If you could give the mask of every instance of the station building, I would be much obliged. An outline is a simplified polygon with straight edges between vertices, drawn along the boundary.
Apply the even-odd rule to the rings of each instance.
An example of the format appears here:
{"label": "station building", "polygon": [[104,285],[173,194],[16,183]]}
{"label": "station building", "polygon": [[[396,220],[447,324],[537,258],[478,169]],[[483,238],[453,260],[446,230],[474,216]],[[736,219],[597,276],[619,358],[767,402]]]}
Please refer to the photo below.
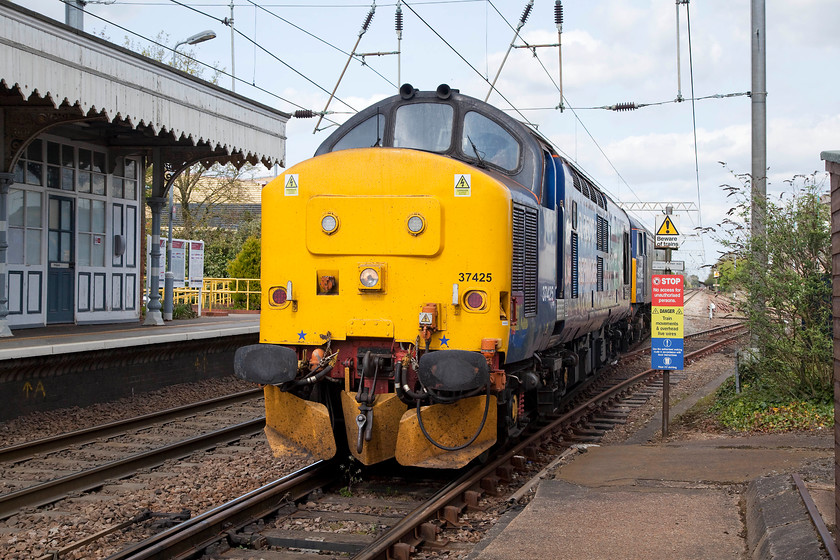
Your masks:
{"label": "station building", "polygon": [[[13,329],[67,323],[77,324],[139,321],[143,304],[143,275],[149,274],[152,284],[145,323],[162,324],[157,284],[156,257],[162,214],[172,180],[184,169],[196,163],[284,164],[286,114],[9,2],[0,0],[0,181],[0,336],[11,336]],[[153,270],[144,271],[145,204],[150,208]],[[145,185],[146,168],[153,165],[151,185]]]}

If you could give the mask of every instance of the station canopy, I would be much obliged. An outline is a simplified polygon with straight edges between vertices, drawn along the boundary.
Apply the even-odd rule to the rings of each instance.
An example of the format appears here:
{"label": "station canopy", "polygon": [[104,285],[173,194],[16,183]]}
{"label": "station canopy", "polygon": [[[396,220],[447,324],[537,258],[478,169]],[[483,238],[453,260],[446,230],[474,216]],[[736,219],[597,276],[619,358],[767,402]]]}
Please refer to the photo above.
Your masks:
{"label": "station canopy", "polygon": [[106,146],[111,153],[122,155],[158,153],[168,169],[175,174],[195,162],[214,163],[285,165],[285,127],[289,115],[149,58],[6,1],[0,0],[0,107],[2,113],[3,149],[0,172],[10,172],[28,143],[43,132]]}

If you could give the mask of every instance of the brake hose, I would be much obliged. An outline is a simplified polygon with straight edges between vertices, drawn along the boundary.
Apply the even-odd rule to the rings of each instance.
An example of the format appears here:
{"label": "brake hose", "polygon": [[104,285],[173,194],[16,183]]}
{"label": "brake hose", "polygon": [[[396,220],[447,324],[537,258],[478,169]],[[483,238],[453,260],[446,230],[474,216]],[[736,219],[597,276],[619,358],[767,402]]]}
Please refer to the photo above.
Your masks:
{"label": "brake hose", "polygon": [[485,425],[490,405],[490,397],[491,393],[489,383],[487,387],[485,407],[482,419],[478,430],[469,441],[459,446],[451,447],[445,446],[434,440],[426,430],[421,417],[421,401],[418,400],[417,405],[417,417],[419,426],[426,439],[435,446],[445,451],[456,451],[464,449],[473,443],[479,436]]}

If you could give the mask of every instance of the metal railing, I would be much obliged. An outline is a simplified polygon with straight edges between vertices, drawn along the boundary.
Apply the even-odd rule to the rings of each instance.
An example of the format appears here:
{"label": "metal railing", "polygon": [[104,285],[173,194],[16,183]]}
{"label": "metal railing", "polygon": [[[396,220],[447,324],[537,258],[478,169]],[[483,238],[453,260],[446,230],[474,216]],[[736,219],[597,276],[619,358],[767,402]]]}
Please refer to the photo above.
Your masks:
{"label": "metal railing", "polygon": [[202,289],[187,287],[174,289],[173,300],[175,304],[201,305],[201,310],[227,309],[260,310],[260,278],[204,278]]}

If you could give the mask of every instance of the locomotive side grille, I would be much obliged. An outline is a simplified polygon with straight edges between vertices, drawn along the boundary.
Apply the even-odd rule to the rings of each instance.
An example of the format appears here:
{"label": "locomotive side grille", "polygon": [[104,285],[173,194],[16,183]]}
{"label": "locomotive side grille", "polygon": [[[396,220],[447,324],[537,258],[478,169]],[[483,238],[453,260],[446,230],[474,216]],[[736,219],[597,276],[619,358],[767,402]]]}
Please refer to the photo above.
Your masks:
{"label": "locomotive side grille", "polygon": [[522,294],[524,300],[523,304],[525,316],[534,316],[537,312],[537,292],[538,250],[537,245],[538,239],[538,216],[537,211],[515,204],[513,210],[513,250],[512,273],[512,293],[517,294]]}
{"label": "locomotive side grille", "polygon": [[604,261],[602,257],[597,257],[597,278],[596,280],[597,284],[596,291],[604,291]]}
{"label": "locomotive side grille", "polygon": [[609,252],[609,224],[607,220],[601,216],[597,216],[597,221],[596,242],[598,251]]}
{"label": "locomotive side grille", "polygon": [[578,250],[578,234],[573,232],[572,231],[571,238],[571,298],[579,298],[579,293]]}
{"label": "locomotive side grille", "polygon": [[525,213],[525,310],[526,316],[532,316],[537,314],[538,292],[538,217],[536,211],[530,210]]}
{"label": "locomotive side grille", "polygon": [[573,169],[571,173],[573,180],[573,182],[574,186],[577,190],[582,192],[581,181],[577,173],[576,173]]}
{"label": "locomotive side grille", "polygon": [[524,277],[525,268],[524,264],[525,254],[525,250],[524,246],[525,242],[525,211],[523,207],[514,204],[513,211],[513,245],[512,268],[512,294],[523,294],[525,282]]}

